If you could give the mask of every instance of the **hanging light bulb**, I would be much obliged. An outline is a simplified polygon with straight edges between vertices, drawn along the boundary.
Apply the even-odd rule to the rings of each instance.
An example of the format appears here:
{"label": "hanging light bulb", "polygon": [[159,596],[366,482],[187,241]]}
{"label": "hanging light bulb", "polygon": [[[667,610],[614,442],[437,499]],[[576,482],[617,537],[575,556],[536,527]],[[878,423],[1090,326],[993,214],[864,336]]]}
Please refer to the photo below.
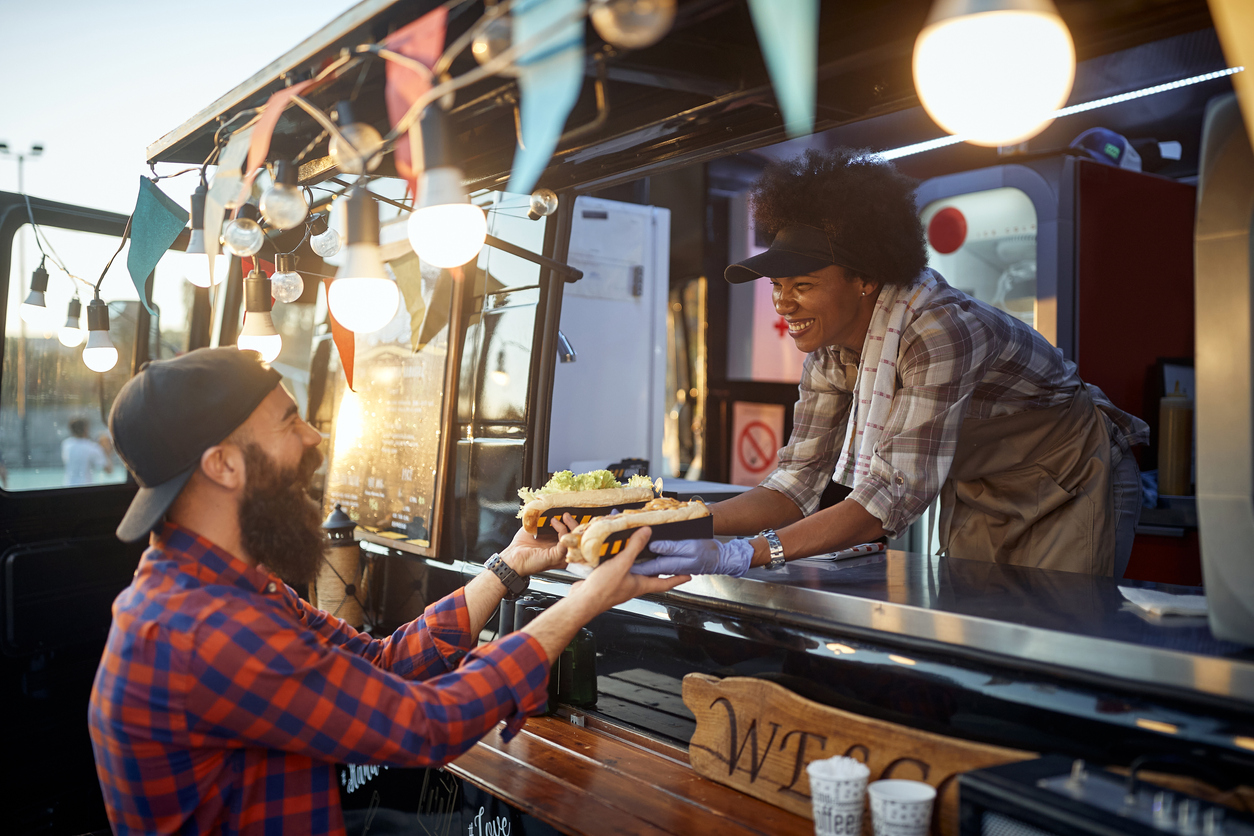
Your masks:
{"label": "hanging light bulb", "polygon": [[502,14],[491,20],[473,39],[471,51],[475,58],[481,65],[493,60],[508,49],[512,42],[512,18],[507,14]]}
{"label": "hanging light bulb", "polygon": [[491,376],[494,383],[501,387],[507,387],[510,381],[510,377],[505,367],[505,354],[503,348],[498,352],[496,369],[491,372]]}
{"label": "hanging light bulb", "polygon": [[350,175],[361,175],[365,170],[374,171],[381,161],[381,156],[377,153],[383,146],[382,138],[375,128],[367,124],[356,121],[350,103],[346,99],[336,104],[336,111],[339,131],[346,142],[341,141],[340,137],[332,135],[329,145],[329,155],[336,166],[343,172]]}
{"label": "hanging light bulb", "polygon": [[282,348],[282,338],[275,327],[272,318],[272,297],[271,282],[259,266],[255,266],[244,281],[245,301],[245,316],[242,330],[237,340],[237,349],[256,351],[266,363],[274,362]]}
{"label": "hanging light bulb", "polygon": [[275,300],[285,303],[295,302],[302,294],[304,290],[304,280],[295,270],[295,256],[290,253],[279,253],[276,260],[276,269],[270,280],[272,293]]}
{"label": "hanging light bulb", "polygon": [[236,217],[228,221],[223,227],[222,242],[227,252],[238,257],[249,257],[257,253],[261,248],[265,235],[255,218],[259,215],[257,207],[251,204],[245,204],[238,209]]}
{"label": "hanging light bulb", "polygon": [[603,39],[614,46],[630,49],[640,49],[657,43],[670,29],[674,21],[676,10],[676,0],[592,0],[590,15],[594,28]]}
{"label": "hanging light bulb", "polygon": [[487,232],[486,217],[482,209],[470,203],[462,183],[462,171],[451,160],[451,145],[445,131],[443,113],[432,107],[423,118],[422,125],[426,165],[420,183],[421,198],[407,222],[408,237],[415,252],[421,260],[437,267],[448,268],[459,266],[475,258],[483,245]]}
{"label": "hanging light bulb", "polygon": [[297,185],[297,172],[295,166],[287,160],[281,160],[276,163],[274,185],[261,196],[259,204],[260,213],[270,227],[281,230],[291,229],[302,223],[308,213],[308,203],[302,191]]}
{"label": "hanging light bulb", "polygon": [[202,180],[193,193],[191,200],[191,233],[185,253],[193,257],[185,260],[183,264],[186,280],[198,287],[206,288],[220,283],[228,275],[230,255],[220,252],[214,257],[212,272],[210,268],[210,261],[205,247],[204,214],[207,191],[207,184]]}
{"label": "hanging light bulb", "polygon": [[326,219],[327,226],[324,231],[313,236],[310,241],[311,250],[321,258],[328,258],[336,255],[340,249],[340,236],[329,224],[329,219]]}
{"label": "hanging light bulb", "polygon": [[88,328],[88,338],[81,357],[90,370],[101,373],[111,370],[117,363],[118,353],[109,336],[109,319],[108,306],[97,296],[89,303],[87,312]]}
{"label": "hanging light bulb", "polygon": [[542,217],[546,217],[553,214],[558,207],[558,196],[551,189],[541,188],[533,192],[530,198],[528,216],[531,220],[537,220]]}
{"label": "hanging light bulb", "polygon": [[85,337],[80,325],[80,319],[82,304],[77,294],[69,301],[66,323],[58,330],[58,338],[62,345],[69,347],[76,347],[82,343]]}
{"label": "hanging light bulb", "polygon": [[46,260],[42,258],[40,264],[32,274],[29,294],[20,307],[19,313],[22,320],[29,324],[39,324],[47,313],[45,295],[49,279],[49,275],[44,265]]}
{"label": "hanging light bulb", "polygon": [[989,146],[1014,145],[1037,134],[1053,121],[1052,113],[1066,103],[1075,75],[1075,52],[1070,34],[1051,0],[937,0],[914,46],[913,71],[918,97],[929,115],[945,130],[975,144]]}
{"label": "hanging light bulb", "polygon": [[379,225],[377,204],[365,188],[355,187],[348,193],[346,207],[347,235],[348,239],[345,258],[328,290],[328,303],[331,313],[340,324],[357,333],[369,333],[379,330],[390,322],[398,310],[400,297],[396,283],[387,277],[379,253]]}

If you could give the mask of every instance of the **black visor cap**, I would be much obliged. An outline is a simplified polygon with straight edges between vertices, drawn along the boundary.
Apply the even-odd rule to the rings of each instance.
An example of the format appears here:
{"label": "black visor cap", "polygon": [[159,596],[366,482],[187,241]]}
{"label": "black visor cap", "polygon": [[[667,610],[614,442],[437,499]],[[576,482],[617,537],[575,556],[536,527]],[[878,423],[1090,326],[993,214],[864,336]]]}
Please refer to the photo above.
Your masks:
{"label": "black visor cap", "polygon": [[725,279],[731,283],[743,283],[764,277],[775,278],[806,275],[833,265],[839,265],[859,273],[864,273],[854,265],[855,259],[834,244],[823,230],[812,226],[795,225],[784,227],[777,233],[769,248],[764,252],[726,268]]}

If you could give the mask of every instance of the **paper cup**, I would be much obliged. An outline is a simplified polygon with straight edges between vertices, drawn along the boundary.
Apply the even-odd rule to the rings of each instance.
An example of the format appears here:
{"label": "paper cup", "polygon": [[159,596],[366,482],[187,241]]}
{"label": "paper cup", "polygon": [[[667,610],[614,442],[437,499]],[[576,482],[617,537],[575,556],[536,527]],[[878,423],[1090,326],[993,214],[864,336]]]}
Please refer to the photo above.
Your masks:
{"label": "paper cup", "polygon": [[846,757],[835,757],[811,762],[807,767],[811,791],[813,818],[817,836],[860,836],[869,769],[862,762]]}
{"label": "paper cup", "polygon": [[880,780],[870,784],[868,790],[875,836],[924,836],[928,833],[936,789],[925,783],[908,780]]}

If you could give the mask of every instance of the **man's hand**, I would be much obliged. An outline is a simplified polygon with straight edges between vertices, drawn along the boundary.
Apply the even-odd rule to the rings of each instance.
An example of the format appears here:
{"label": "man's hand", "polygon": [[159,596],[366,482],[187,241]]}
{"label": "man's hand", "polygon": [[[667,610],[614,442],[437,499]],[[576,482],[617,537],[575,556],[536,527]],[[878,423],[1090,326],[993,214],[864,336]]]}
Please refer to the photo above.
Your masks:
{"label": "man's hand", "polygon": [[570,594],[563,600],[556,603],[521,629],[540,641],[551,663],[557,658],[581,627],[597,615],[620,603],[641,595],[661,593],[692,579],[686,575],[664,578],[632,574],[630,570],[634,560],[641,552],[649,540],[650,529],[646,527],[637,531],[620,554],[598,566],[587,580],[575,584]]}
{"label": "man's hand", "polygon": [[658,557],[633,566],[631,572],[644,575],[703,574],[722,574],[740,578],[749,569],[754,550],[749,540],[739,539],[724,543],[711,539],[704,540],[656,541],[649,547]]}
{"label": "man's hand", "polygon": [[519,576],[528,577],[541,572],[565,567],[566,547],[559,542],[560,538],[575,526],[575,519],[569,514],[565,514],[563,520],[552,519],[551,524],[559,539],[557,543],[550,541],[541,541],[520,527],[509,546],[500,553],[502,558]]}

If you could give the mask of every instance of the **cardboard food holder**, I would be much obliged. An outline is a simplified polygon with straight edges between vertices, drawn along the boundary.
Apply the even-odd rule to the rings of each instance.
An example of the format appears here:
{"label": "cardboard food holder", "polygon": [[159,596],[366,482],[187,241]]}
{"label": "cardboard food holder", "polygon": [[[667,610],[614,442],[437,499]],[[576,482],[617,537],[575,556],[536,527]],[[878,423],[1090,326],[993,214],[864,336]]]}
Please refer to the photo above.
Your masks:
{"label": "cardboard food holder", "polygon": [[[713,517],[709,514],[699,518],[651,525],[650,543],[656,540],[672,540],[709,539],[713,538]],[[635,527],[614,532],[608,536],[601,549],[600,559],[606,559],[619,553],[636,530]],[[635,562],[645,561],[659,556],[646,546]]]}
{"label": "cardboard food holder", "polygon": [[644,507],[646,501],[605,506],[557,507],[548,509],[542,513],[537,522],[537,535],[547,534],[556,537],[556,532],[549,524],[552,519],[561,519],[567,512],[574,518],[577,524],[586,523],[597,517],[606,516],[617,510],[639,509]]}

